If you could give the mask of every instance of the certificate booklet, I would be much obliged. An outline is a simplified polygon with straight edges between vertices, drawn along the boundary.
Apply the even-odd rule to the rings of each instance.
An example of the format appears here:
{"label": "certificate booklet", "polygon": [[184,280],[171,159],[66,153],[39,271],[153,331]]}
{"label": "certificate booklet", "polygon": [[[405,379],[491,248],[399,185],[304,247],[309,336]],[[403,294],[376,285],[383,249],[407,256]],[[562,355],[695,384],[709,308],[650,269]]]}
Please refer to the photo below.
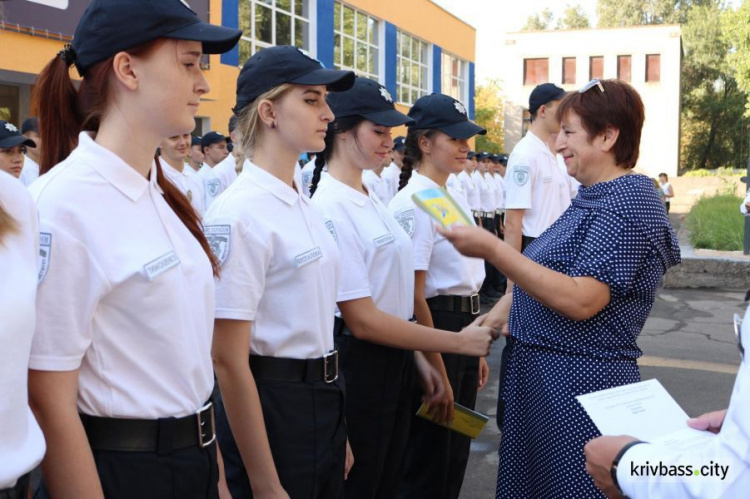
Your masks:
{"label": "certificate booklet", "polygon": [[658,380],[654,379],[604,390],[576,397],[603,435],[629,435],[645,441],[667,445],[675,449],[685,449],[702,444],[716,436],[712,433],[693,429],[687,426],[688,416],[664,388]]}
{"label": "certificate booklet", "polygon": [[444,427],[467,436],[473,439],[479,435],[488,421],[488,417],[465,407],[459,404],[454,403],[453,421],[447,425],[437,421],[428,413],[427,406],[424,402],[418,410],[416,415]]}
{"label": "certificate booklet", "polygon": [[469,226],[473,225],[467,216],[450,195],[445,188],[431,188],[416,193],[412,195],[413,201],[439,223],[444,227],[447,228],[454,224],[457,224]]}

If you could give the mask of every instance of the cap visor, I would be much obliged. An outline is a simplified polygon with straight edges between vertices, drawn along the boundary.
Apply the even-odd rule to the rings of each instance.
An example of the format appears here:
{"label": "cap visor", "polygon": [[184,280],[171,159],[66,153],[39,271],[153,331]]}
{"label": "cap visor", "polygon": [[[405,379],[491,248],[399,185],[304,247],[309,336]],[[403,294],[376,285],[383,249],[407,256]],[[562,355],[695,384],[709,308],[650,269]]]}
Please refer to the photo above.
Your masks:
{"label": "cap visor", "polygon": [[334,92],[345,91],[351,88],[355,81],[355,72],[344,70],[335,70],[320,68],[305,74],[291,81],[289,83],[304,85],[326,85],[327,89]]}
{"label": "cap visor", "polygon": [[241,30],[233,29],[201,22],[180,28],[165,35],[164,37],[182,40],[197,41],[202,43],[203,52],[207,54],[219,54],[227,52],[233,48],[238,42],[242,34]]}
{"label": "cap visor", "polygon": [[368,120],[378,125],[388,127],[393,127],[403,125],[408,125],[414,123],[414,120],[406,115],[394,109],[363,114],[362,116]]}
{"label": "cap visor", "polygon": [[487,133],[485,129],[478,125],[470,121],[463,121],[461,122],[438,128],[443,132],[455,139],[468,139],[476,135],[484,135]]}
{"label": "cap visor", "polygon": [[32,140],[27,138],[24,136],[20,136],[14,135],[1,140],[0,141],[0,147],[4,148],[8,148],[15,147],[19,145],[26,145],[32,147],[36,147],[36,143]]}

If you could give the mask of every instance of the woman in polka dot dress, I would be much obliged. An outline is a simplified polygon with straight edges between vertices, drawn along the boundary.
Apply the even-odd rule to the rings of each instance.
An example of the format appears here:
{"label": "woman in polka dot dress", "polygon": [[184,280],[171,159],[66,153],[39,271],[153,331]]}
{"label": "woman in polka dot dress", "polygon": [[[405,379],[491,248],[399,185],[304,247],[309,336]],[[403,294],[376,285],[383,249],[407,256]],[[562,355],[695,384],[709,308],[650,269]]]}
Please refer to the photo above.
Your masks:
{"label": "woman in polka dot dress", "polygon": [[569,174],[583,184],[568,210],[521,255],[500,240],[474,227],[456,227],[445,234],[463,255],[486,258],[516,284],[512,295],[507,295],[493,308],[484,325],[507,326],[515,342],[510,354],[506,385],[502,395],[506,402],[496,498],[603,497],[584,469],[583,445],[600,434],[575,398],[579,395],[641,380],[636,361],[642,353],[635,342],[653,305],[656,290],[666,269],[680,262],[679,248],[665,211],[648,177],[630,173],[637,160],[645,109],[636,90],[619,80],[593,81],[578,92],[569,94],[561,102],[557,115],[562,127],[555,146],[564,159]]}

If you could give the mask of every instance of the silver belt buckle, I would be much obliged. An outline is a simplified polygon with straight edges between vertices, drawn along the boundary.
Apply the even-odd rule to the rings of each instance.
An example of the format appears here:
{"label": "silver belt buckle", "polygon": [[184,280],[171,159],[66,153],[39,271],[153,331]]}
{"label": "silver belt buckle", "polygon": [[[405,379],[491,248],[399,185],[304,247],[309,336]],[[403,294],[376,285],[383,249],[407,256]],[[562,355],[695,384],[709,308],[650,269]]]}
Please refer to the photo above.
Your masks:
{"label": "silver belt buckle", "polygon": [[[323,369],[324,381],[328,384],[332,383],[338,379],[338,370],[339,366],[338,359],[338,350],[334,350],[323,356]],[[333,367],[329,366],[333,365]]]}
{"label": "silver belt buckle", "polygon": [[[203,448],[207,447],[213,443],[216,439],[215,422],[215,417],[213,403],[209,402],[196,411],[198,438],[199,446]],[[211,426],[210,440],[206,440],[208,435],[204,436],[204,429],[206,422],[202,416],[208,411],[209,419]]]}
{"label": "silver belt buckle", "polygon": [[471,310],[471,314],[474,315],[478,315],[480,312],[480,298],[479,294],[474,294],[470,296]]}

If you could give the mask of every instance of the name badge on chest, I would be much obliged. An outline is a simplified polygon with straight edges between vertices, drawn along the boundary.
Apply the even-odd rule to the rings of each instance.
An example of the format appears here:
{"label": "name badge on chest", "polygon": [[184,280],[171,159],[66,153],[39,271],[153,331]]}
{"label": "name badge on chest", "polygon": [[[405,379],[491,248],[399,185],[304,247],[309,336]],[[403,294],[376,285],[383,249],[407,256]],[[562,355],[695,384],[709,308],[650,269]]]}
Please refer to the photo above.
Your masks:
{"label": "name badge on chest", "polygon": [[295,261],[297,268],[300,268],[322,258],[323,254],[319,246],[296,256]]}
{"label": "name badge on chest", "polygon": [[374,239],[374,243],[376,248],[379,248],[386,245],[394,242],[395,241],[395,237],[390,233],[381,236]]}
{"label": "name badge on chest", "polygon": [[174,251],[170,251],[170,252],[144,265],[144,273],[149,281],[153,281],[158,276],[170,269],[180,264],[180,261]]}

